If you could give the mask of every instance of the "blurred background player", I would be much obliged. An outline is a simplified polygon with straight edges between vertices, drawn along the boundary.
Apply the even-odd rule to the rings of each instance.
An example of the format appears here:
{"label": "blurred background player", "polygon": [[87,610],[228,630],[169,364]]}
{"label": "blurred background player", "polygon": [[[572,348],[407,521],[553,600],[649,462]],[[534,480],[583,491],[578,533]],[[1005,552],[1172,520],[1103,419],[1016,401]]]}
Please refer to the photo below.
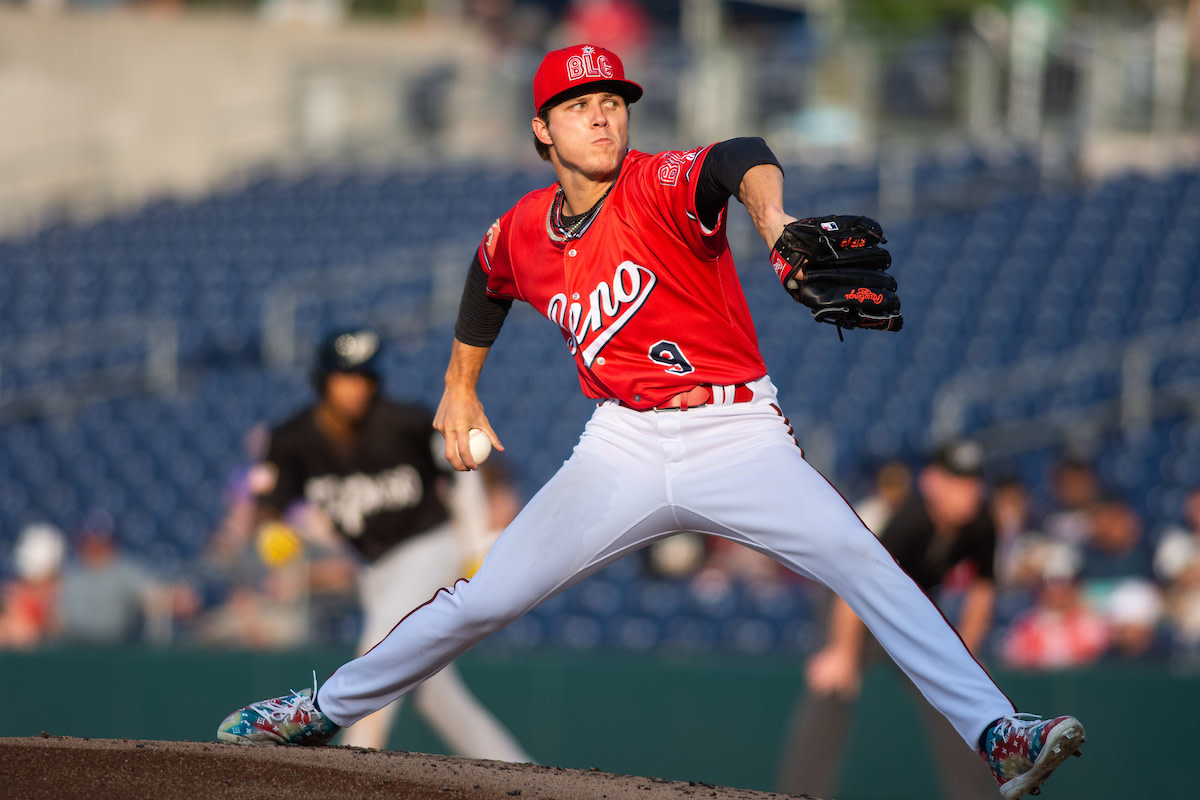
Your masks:
{"label": "blurred background player", "polygon": [[[977,659],[991,625],[994,600],[994,558],[997,534],[986,503],[982,451],[976,442],[960,441],[943,445],[917,476],[914,489],[878,534],[882,543],[910,577],[930,596],[953,585],[959,610],[955,629]],[[872,665],[888,661],[883,650],[843,600],[832,597],[827,644],[810,659],[806,673],[807,693],[794,712],[781,763],[778,789],[782,792],[830,797],[836,788],[855,704],[860,694],[862,673]],[[946,800],[973,800],[1000,796],[979,755],[966,748],[946,719],[921,698],[918,703],[926,724]]]}
{"label": "blurred background player", "polygon": [[[335,530],[360,556],[359,593],[364,621],[358,650],[363,653],[384,637],[403,616],[461,577],[485,532],[483,489],[476,474],[454,478],[433,451],[432,413],[418,406],[391,401],[379,394],[379,335],[370,329],[345,329],[332,332],[319,344],[313,381],[320,399],[272,431],[265,461],[255,482],[258,505],[260,551],[275,561],[293,557],[302,546],[281,520],[293,502],[304,500],[326,513]],[[416,709],[450,748],[462,756],[516,762],[532,760],[503,726],[469,692],[453,663],[413,692]],[[342,744],[383,749],[398,702],[393,703],[345,732]]]}

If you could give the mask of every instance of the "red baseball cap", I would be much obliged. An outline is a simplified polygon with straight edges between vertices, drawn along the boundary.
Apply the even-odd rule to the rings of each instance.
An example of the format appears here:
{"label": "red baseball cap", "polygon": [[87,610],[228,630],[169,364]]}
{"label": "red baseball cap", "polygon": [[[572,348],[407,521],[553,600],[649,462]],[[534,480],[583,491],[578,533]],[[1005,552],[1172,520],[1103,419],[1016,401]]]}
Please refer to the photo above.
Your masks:
{"label": "red baseball cap", "polygon": [[642,86],[625,79],[623,64],[616,54],[604,48],[587,44],[581,44],[548,53],[541,63],[533,80],[533,94],[536,113],[560,96],[584,87],[590,87],[579,94],[607,89],[623,97],[627,103],[636,102],[643,94]]}

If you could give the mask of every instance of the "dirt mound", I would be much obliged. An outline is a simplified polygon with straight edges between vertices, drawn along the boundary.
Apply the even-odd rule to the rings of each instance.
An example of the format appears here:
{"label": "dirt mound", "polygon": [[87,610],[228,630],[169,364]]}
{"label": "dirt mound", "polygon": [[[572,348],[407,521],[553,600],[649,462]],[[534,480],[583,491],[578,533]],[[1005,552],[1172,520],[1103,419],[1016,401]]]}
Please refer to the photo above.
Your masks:
{"label": "dirt mound", "polygon": [[0,738],[0,781],[4,796],[29,800],[56,800],[70,796],[85,796],[95,800],[127,800],[131,796],[155,797],[159,800],[234,800],[300,799],[357,800],[514,800],[765,800],[790,796],[703,784],[553,767],[467,759],[447,756],[338,747],[309,748],[249,747],[219,743],[87,739],[46,735],[27,738]]}

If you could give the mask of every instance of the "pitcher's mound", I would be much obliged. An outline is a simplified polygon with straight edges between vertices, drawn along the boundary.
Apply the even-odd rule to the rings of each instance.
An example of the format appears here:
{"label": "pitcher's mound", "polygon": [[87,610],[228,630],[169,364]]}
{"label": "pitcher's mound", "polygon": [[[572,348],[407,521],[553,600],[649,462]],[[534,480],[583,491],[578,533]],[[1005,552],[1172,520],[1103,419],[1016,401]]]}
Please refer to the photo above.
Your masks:
{"label": "pitcher's mound", "polygon": [[64,797],[87,797],[93,800],[127,800],[131,797],[153,797],[157,800],[342,800],[728,800],[765,800],[793,796],[655,778],[608,774],[601,772],[403,752],[378,751],[344,747],[250,747],[218,743],[88,739],[44,735],[30,738],[0,738],[0,780],[4,796],[29,800],[59,800]]}

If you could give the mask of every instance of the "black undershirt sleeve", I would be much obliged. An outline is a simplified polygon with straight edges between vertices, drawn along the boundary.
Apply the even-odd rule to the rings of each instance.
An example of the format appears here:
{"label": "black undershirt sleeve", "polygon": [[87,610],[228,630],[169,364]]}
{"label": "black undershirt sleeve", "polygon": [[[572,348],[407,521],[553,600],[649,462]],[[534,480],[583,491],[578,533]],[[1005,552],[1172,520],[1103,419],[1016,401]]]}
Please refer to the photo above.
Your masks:
{"label": "black undershirt sleeve", "polygon": [[761,137],[742,137],[714,144],[703,162],[697,183],[695,201],[701,224],[710,229],[716,226],[720,213],[731,196],[736,197],[742,178],[748,170],[755,166],[769,164],[782,168],[775,156]]}
{"label": "black undershirt sleeve", "polygon": [[497,338],[512,304],[511,300],[492,298],[486,292],[487,279],[477,253],[469,267],[461,299],[455,330],[456,339],[466,344],[479,347],[490,347]]}

